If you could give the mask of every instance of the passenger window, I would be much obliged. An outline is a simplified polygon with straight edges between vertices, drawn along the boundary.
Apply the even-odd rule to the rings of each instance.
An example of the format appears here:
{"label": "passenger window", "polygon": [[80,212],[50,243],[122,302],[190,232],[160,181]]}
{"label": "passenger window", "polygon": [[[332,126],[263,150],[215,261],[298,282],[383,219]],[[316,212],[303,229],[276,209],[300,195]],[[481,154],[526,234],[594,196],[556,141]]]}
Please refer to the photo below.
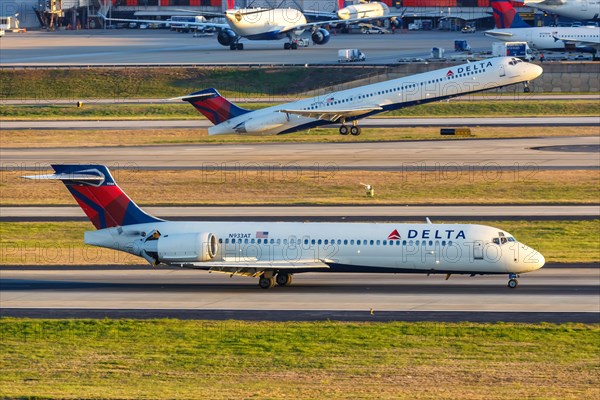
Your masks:
{"label": "passenger window", "polygon": [[380,245],[380,242],[382,241],[378,240],[376,241],[376,245]]}
{"label": "passenger window", "polygon": [[370,240],[370,244],[371,246],[374,245],[374,240]]}
{"label": "passenger window", "polygon": [[350,240],[350,244],[353,245],[354,245],[354,240]]}
{"label": "passenger window", "polygon": [[387,241],[385,240],[383,240],[382,244],[385,245],[387,245]]}
{"label": "passenger window", "polygon": [[315,245],[316,243],[315,239],[312,239],[311,242],[312,245]]}
{"label": "passenger window", "polygon": [[322,244],[322,240],[320,238],[317,242],[318,245],[321,245]]}
{"label": "passenger window", "polygon": [[343,244],[346,245],[348,244],[348,240],[344,240]]}
{"label": "passenger window", "polygon": [[357,245],[361,245],[361,240],[357,240]]}

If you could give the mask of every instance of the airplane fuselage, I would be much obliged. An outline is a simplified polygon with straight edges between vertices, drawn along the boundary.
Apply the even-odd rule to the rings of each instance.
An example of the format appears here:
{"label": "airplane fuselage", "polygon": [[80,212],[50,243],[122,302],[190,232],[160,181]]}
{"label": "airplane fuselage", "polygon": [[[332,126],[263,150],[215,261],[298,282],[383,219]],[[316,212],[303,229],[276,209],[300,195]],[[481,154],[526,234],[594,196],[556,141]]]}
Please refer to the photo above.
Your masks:
{"label": "airplane fuselage", "polygon": [[337,15],[339,19],[344,20],[360,18],[375,18],[384,16],[389,15],[389,9],[387,5],[383,3],[377,2],[370,2],[368,3],[362,3],[348,6],[338,10]]}
{"label": "airplane fuselage", "polygon": [[572,42],[574,43],[585,42],[598,45],[600,42],[600,28],[596,27],[534,27],[530,28],[519,28],[499,29],[487,31],[486,35],[502,41],[525,41],[529,43],[531,47],[541,50],[545,50],[564,51],[570,47],[564,43]]}
{"label": "airplane fuselage", "polygon": [[[103,229],[85,233],[85,243],[127,252],[139,256],[146,243],[143,239],[152,232],[160,232],[161,240],[171,240],[179,245],[178,251],[170,250],[171,261],[160,260],[168,264],[195,268],[206,269],[192,245],[186,250],[185,243],[193,243],[199,233],[214,235],[218,241],[212,262],[226,261],[240,263],[290,262],[297,260],[313,260],[324,263],[321,271],[346,272],[412,272],[490,274],[523,273],[541,268],[545,261],[542,255],[533,249],[517,241],[507,232],[490,226],[463,224],[405,224],[249,222],[181,222],[166,221]],[[295,268],[294,272],[308,272],[300,270]]]}
{"label": "airplane fuselage", "polygon": [[567,18],[584,21],[597,20],[600,18],[600,0],[568,0],[563,2],[563,4],[547,4],[552,2],[541,1],[537,0],[525,0],[525,6],[538,9],[545,12],[559,15]]}
{"label": "airplane fuselage", "polygon": [[305,24],[308,22],[303,14],[298,10],[290,8],[281,9],[281,8],[260,11],[256,9],[250,9],[228,10],[225,14],[227,23],[230,27],[238,36],[253,40],[280,40],[289,33],[281,33],[288,31],[292,27]]}
{"label": "airplane fuselage", "polygon": [[347,90],[319,95],[314,97],[255,111],[232,118],[208,129],[209,135],[218,134],[244,133],[259,134],[281,134],[294,132],[332,123],[331,121],[288,113],[279,111],[292,109],[306,112],[315,111],[315,115],[330,110],[348,109],[364,107],[379,107],[380,109],[359,116],[346,118],[349,121],[386,111],[449,98],[468,93],[476,92],[531,80],[540,75],[541,67],[507,57],[502,57],[473,62]]}

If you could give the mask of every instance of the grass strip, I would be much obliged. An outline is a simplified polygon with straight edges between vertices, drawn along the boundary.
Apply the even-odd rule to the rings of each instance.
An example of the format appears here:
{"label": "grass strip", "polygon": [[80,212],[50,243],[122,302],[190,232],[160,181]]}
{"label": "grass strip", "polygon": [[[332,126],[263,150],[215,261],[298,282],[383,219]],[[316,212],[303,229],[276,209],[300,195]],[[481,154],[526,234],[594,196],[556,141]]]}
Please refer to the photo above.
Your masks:
{"label": "grass strip", "polygon": [[[238,164],[227,165],[207,163],[205,169],[152,171],[131,169],[113,171],[116,180],[125,192],[141,205],[193,205],[208,204],[231,205],[301,205],[308,204],[331,205],[355,204],[374,205],[443,204],[489,204],[508,203],[531,204],[596,204],[600,195],[600,176],[597,171],[583,170],[526,170],[536,165],[524,164],[522,170],[502,171],[489,164],[489,169],[458,169],[456,164],[434,166],[434,171],[354,171],[338,170],[335,164],[317,165],[318,169],[302,169],[293,164],[277,166],[265,163],[271,169],[255,170],[256,163],[246,166]],[[2,205],[75,205],[74,200],[61,183],[22,179],[21,176],[47,172],[17,169],[0,171],[0,201]],[[375,189],[375,198],[366,197],[361,182],[373,185]]]}
{"label": "grass strip", "polygon": [[[122,252],[85,245],[83,241],[83,232],[95,228],[88,222],[0,222],[0,265],[59,265],[63,264],[84,265],[104,265],[145,264],[144,260]],[[597,233],[600,229],[600,220],[510,221],[496,221],[468,222],[474,224],[478,223],[503,229],[514,235],[516,239],[541,252],[545,257],[547,262],[562,262],[566,263],[583,262],[600,262],[600,238]],[[414,221],[423,222],[420,218]]]}
{"label": "grass strip", "polygon": [[596,325],[432,323],[254,322],[229,321],[133,320],[39,320],[3,318],[0,322],[2,360],[0,366],[0,388],[4,398],[282,398],[470,399],[513,399],[517,398],[564,399],[598,398],[600,328]]}
{"label": "grass strip", "polygon": [[[435,102],[388,112],[381,115],[383,117],[461,117],[550,116],[593,116],[598,115],[598,102],[594,100],[561,101],[545,100],[529,100],[525,101],[485,101],[471,102],[465,101]],[[205,118],[187,103],[161,104],[95,104],[91,102],[85,103],[83,107],[77,107],[74,100],[73,105],[55,105],[42,103],[38,105],[3,105],[0,109],[0,119],[4,120],[67,119],[88,120],[109,119],[139,120],[162,119],[178,119]],[[255,109],[267,107],[275,104],[253,103],[244,103],[243,108]]]}

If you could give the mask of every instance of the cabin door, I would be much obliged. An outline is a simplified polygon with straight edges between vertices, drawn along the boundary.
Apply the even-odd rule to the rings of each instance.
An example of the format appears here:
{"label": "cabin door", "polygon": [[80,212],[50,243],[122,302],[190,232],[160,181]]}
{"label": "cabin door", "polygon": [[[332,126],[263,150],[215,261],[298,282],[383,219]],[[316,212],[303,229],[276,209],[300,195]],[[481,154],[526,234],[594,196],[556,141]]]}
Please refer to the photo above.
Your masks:
{"label": "cabin door", "polygon": [[473,256],[474,260],[483,260],[483,242],[479,240],[473,243]]}

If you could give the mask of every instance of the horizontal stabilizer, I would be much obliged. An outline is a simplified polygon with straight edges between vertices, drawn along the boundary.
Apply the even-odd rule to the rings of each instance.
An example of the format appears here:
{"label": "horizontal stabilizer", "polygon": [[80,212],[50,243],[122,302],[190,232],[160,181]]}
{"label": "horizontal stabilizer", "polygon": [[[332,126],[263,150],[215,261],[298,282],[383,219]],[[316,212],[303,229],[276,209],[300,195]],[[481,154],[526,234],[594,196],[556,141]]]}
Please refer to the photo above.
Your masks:
{"label": "horizontal stabilizer", "polygon": [[60,173],[56,174],[34,175],[22,176],[22,178],[38,180],[51,180],[72,181],[76,181],[80,183],[98,184],[104,181],[105,177],[101,175],[92,174],[72,173]]}

